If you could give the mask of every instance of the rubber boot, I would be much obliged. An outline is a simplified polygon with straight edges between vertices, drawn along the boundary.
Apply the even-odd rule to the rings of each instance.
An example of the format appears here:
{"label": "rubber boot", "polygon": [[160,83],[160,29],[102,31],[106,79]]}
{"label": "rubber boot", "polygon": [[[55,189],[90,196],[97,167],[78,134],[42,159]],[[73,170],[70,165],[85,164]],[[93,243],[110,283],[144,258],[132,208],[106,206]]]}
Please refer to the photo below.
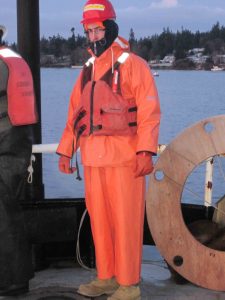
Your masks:
{"label": "rubber boot", "polygon": [[140,300],[141,298],[141,293],[140,289],[138,285],[132,285],[130,286],[121,286],[117,289],[113,295],[107,298],[107,300]]}
{"label": "rubber boot", "polygon": [[105,294],[108,295],[113,293],[118,289],[119,285],[116,281],[115,278],[111,278],[111,279],[102,280],[98,279],[94,280],[87,284],[84,284],[80,285],[78,290],[77,293],[88,297],[97,297]]}

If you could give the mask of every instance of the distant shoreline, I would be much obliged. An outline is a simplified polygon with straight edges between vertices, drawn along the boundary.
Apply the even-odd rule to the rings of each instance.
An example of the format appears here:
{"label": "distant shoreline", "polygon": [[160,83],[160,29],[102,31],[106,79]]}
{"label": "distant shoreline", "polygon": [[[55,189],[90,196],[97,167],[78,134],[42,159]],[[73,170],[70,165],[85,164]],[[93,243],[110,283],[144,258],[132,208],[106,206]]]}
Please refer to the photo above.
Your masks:
{"label": "distant shoreline", "polygon": [[[205,68],[202,66],[198,66],[194,68],[185,67],[181,68],[177,68],[171,65],[170,66],[166,65],[154,64],[149,64],[149,66],[152,71],[157,70],[181,70],[198,71],[212,71],[211,68],[212,67]],[[84,67],[81,65],[77,65],[59,64],[49,64],[47,65],[42,65],[41,68],[65,68],[81,70]],[[225,71],[225,67],[223,67],[223,70],[218,71],[221,72]]]}

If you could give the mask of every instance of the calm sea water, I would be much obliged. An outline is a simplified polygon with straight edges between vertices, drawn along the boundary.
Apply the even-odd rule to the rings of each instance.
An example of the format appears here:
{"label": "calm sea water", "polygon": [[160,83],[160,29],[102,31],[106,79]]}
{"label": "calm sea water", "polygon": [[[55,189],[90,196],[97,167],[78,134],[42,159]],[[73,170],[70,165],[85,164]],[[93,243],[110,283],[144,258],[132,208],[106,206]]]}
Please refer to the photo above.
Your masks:
{"label": "calm sea water", "polygon": [[[167,144],[186,128],[203,119],[216,115],[225,114],[225,72],[195,71],[185,71],[161,70],[155,79],[159,94],[161,105],[162,115],[159,144]],[[58,143],[65,125],[70,94],[79,72],[79,70],[73,69],[41,69],[41,76],[42,100],[42,137],[43,143]],[[84,196],[83,182],[78,182],[73,175],[66,175],[59,173],[57,166],[58,158],[57,154],[45,154],[43,157],[43,174],[46,198],[80,197]],[[196,198],[188,192],[184,192],[184,201],[187,202],[199,203],[199,198],[203,197],[204,185],[204,170],[205,166],[201,164],[188,180],[188,189],[190,188],[194,194],[199,194]],[[213,198],[214,202],[218,200],[225,193],[224,184],[224,180],[218,170],[215,170],[215,178]]]}

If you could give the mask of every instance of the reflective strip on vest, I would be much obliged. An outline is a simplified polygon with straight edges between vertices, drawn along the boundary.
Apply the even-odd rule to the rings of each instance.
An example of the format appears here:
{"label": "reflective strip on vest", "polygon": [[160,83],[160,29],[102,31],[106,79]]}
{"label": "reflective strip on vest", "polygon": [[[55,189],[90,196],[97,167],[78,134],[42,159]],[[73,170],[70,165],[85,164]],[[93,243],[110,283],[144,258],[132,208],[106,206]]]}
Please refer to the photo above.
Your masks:
{"label": "reflective strip on vest", "polygon": [[117,59],[118,62],[122,64],[123,63],[124,63],[129,56],[129,53],[125,52]]}
{"label": "reflective strip on vest", "polygon": [[0,55],[5,58],[13,57],[17,57],[20,58],[22,57],[10,49],[6,48],[3,49],[0,49]]}
{"label": "reflective strip on vest", "polygon": [[85,64],[88,68],[92,63],[93,66],[95,59],[95,57],[91,57]]}
{"label": "reflective strip on vest", "polygon": [[[122,64],[123,63],[124,63],[129,56],[130,54],[127,52],[125,52],[121,54],[117,60],[118,62]],[[85,64],[88,68],[92,63],[93,66],[95,59],[95,57],[91,57]]]}

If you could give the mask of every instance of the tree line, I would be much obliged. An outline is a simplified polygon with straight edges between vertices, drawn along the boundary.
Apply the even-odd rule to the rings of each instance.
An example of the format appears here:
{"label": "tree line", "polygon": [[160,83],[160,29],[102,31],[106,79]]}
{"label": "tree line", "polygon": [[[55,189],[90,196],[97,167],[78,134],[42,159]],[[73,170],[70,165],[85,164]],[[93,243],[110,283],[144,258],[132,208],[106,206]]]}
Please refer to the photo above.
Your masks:
{"label": "tree line", "polygon": [[213,56],[219,54],[225,54],[225,27],[220,25],[218,21],[216,24],[212,26],[211,30],[207,32],[198,32],[193,33],[189,30],[183,28],[175,33],[174,33],[168,28],[164,28],[162,33],[158,35],[157,34],[150,37],[144,38],[137,40],[135,39],[133,30],[131,28],[130,37],[130,43],[135,52],[148,61],[151,60],[159,60],[169,54],[173,54],[177,60],[186,58],[188,50],[195,48],[204,48],[204,55]]}
{"label": "tree line", "polygon": [[[220,25],[218,21],[208,32],[203,32],[197,31],[194,33],[189,30],[183,28],[175,33],[168,28],[164,28],[161,34],[154,34],[154,35],[138,39],[135,38],[135,33],[132,27],[130,30],[129,40],[132,51],[140,56],[147,61],[163,59],[167,54],[173,54],[177,60],[186,58],[188,50],[195,48],[204,48],[204,55],[213,56],[219,54],[225,54],[225,27]],[[64,57],[69,57],[72,65],[81,65],[86,61],[89,56],[86,50],[88,41],[86,37],[75,33],[75,28],[71,28],[71,36],[66,39],[58,34],[48,38],[44,37],[41,38],[40,43],[41,56],[54,56],[58,61]]]}

